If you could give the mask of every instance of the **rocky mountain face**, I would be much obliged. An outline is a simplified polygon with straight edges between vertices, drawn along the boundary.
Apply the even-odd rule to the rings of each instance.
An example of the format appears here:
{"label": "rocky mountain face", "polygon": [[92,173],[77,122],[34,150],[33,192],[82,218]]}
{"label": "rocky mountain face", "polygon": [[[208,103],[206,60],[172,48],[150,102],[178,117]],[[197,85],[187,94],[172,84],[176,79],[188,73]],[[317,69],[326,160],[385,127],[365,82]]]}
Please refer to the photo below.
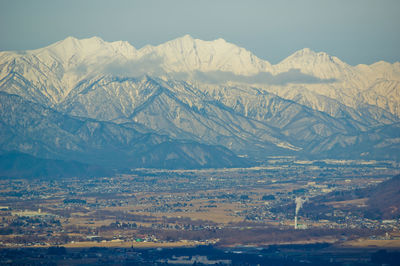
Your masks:
{"label": "rocky mountain face", "polygon": [[0,150],[5,152],[14,150],[45,158],[70,159],[86,163],[108,165],[112,167],[145,167],[186,168],[243,166],[250,161],[262,161],[269,156],[288,155],[303,157],[399,159],[400,75],[400,63],[379,62],[371,65],[350,66],[336,57],[306,49],[300,50],[276,65],[258,58],[249,51],[220,39],[213,41],[203,41],[187,36],[156,46],[146,46],[138,50],[126,42],[106,42],[97,37],[80,40],[71,37],[41,49],[21,52],[0,52],[0,97],[2,137]]}
{"label": "rocky mountain face", "polygon": [[233,153],[222,146],[202,144],[194,141],[186,141],[174,140],[165,135],[143,132],[142,128],[134,123],[128,123],[123,125],[86,118],[73,117],[35,103],[27,101],[19,96],[0,92],[0,118],[1,138],[0,147],[3,152],[10,151],[15,151],[41,158],[54,159],[65,161],[82,162],[97,169],[99,165],[107,170],[114,169],[122,169],[142,167],[178,168],[230,167],[247,165],[247,161],[238,157]]}

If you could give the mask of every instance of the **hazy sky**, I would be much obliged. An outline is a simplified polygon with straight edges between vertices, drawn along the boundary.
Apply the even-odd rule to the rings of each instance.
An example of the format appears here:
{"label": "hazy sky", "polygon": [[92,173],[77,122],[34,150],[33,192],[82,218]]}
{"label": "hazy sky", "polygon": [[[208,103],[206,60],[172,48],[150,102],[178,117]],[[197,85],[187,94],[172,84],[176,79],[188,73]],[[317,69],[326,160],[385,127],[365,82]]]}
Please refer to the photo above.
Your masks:
{"label": "hazy sky", "polygon": [[0,0],[0,50],[14,50],[39,48],[70,36],[81,38],[98,36],[107,41],[126,40],[137,48],[150,44],[156,45],[187,34],[205,40],[221,38],[250,50],[259,57],[275,64],[297,50],[308,47],[316,51],[324,51],[340,58],[349,64],[370,63],[381,60],[392,62],[400,60],[400,0],[278,0],[274,1],[262,0],[144,0],[140,1],[76,0]]}

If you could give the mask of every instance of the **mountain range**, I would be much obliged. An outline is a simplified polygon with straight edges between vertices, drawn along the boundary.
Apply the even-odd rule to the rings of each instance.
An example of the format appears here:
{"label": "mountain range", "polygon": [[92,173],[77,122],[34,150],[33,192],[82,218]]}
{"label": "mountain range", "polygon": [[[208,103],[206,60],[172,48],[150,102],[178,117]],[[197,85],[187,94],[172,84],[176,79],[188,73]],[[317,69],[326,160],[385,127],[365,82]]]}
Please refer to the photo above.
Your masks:
{"label": "mountain range", "polygon": [[331,55],[306,48],[296,52],[277,64],[273,65],[248,51],[224,40],[203,41],[187,35],[157,46],[146,46],[138,50],[125,41],[107,42],[97,37],[81,40],[71,37],[37,50],[0,52],[0,125],[1,129],[0,153],[18,152],[42,159],[72,161],[120,169],[142,167],[175,168],[240,167],[260,163],[272,156],[295,156],[299,158],[339,158],[400,160],[400,63],[377,62],[371,65],[352,66]]}

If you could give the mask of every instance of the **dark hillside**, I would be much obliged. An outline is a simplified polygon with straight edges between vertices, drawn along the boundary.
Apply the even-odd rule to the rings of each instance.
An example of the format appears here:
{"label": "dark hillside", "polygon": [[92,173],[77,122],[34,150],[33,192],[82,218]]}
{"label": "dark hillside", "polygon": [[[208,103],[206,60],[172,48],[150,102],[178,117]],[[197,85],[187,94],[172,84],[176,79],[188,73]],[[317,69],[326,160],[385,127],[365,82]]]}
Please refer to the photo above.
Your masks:
{"label": "dark hillside", "polygon": [[5,154],[0,155],[0,177],[15,178],[53,178],[76,177],[76,176],[83,177],[92,177],[113,175],[113,171],[98,166],[86,164],[74,161],[70,161],[46,159],[39,158],[26,154],[15,152],[10,152]]}
{"label": "dark hillside", "polygon": [[368,207],[366,215],[372,218],[389,219],[396,219],[400,217],[400,175],[398,175],[380,184],[374,189],[372,190],[368,201],[367,202]]}

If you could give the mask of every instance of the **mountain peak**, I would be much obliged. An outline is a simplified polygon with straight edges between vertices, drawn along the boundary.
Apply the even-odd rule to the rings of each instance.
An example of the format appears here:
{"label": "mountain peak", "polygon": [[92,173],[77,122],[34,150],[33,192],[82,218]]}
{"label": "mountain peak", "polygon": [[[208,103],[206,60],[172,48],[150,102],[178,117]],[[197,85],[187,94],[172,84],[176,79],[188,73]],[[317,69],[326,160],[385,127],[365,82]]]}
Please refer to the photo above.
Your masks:
{"label": "mountain peak", "polygon": [[129,42],[125,41],[115,41],[111,43],[110,44],[112,48],[113,48],[115,52],[118,52],[124,55],[125,57],[130,58],[134,57],[135,56],[137,51],[135,47],[130,44]]}
{"label": "mountain peak", "polygon": [[309,48],[304,48],[302,49],[297,51],[278,64],[283,65],[287,64],[302,65],[306,65],[313,64],[311,65],[322,64],[332,64],[330,63],[344,65],[345,63],[341,61],[341,60],[334,56],[332,56],[324,52],[316,52],[312,50]]}
{"label": "mountain peak", "polygon": [[295,52],[295,54],[299,54],[300,56],[300,54],[305,55],[312,54],[316,54],[316,52],[312,50],[311,49],[306,47],[306,48],[301,49]]}
{"label": "mountain peak", "polygon": [[80,40],[72,36],[69,36],[64,39],[55,43],[52,44],[47,47],[50,48],[57,47],[61,46],[65,46],[69,48],[68,49],[78,46],[80,42]]}
{"label": "mountain peak", "polygon": [[106,43],[104,40],[98,37],[94,37],[82,39],[78,39],[74,37],[70,36],[68,36],[63,40],[59,41],[44,48],[38,49],[39,51],[46,50],[50,50],[57,54],[64,53],[74,53],[79,50],[93,50],[98,49],[104,46]]}
{"label": "mountain peak", "polygon": [[193,40],[195,39],[191,36],[192,35],[186,34],[185,35],[177,39],[191,40]]}
{"label": "mountain peak", "polygon": [[191,49],[206,49],[221,50],[221,48],[226,49],[244,49],[239,47],[234,44],[228,42],[222,38],[214,39],[216,40],[207,41],[195,38],[188,34],[187,34],[183,36],[172,40],[158,46],[164,48],[166,44],[167,45],[172,46],[181,46],[179,47],[186,49],[184,50]]}
{"label": "mountain peak", "polygon": [[[190,47],[193,46],[196,40],[191,36],[188,34],[187,34],[183,36],[172,40],[165,43],[166,44],[173,45],[186,46]],[[161,45],[163,45],[162,43]]]}
{"label": "mountain peak", "polygon": [[214,40],[214,42],[223,43],[228,43],[225,39],[221,38],[217,38],[219,39]]}
{"label": "mountain peak", "polygon": [[136,49],[126,41],[107,42],[101,38],[96,36],[88,38],[80,39],[70,36],[60,41],[43,48],[34,51],[32,52],[42,57],[47,57],[48,56],[57,58],[64,64],[73,66],[79,63],[83,63],[85,64],[89,62],[95,63],[99,57],[105,58],[108,57],[113,58],[117,55],[127,58],[133,58],[136,54]]}
{"label": "mountain peak", "polygon": [[72,36],[68,36],[63,40],[59,41],[58,43],[67,42],[74,42],[79,41],[76,37]]}
{"label": "mountain peak", "polygon": [[324,52],[314,52],[316,51],[309,49],[311,48],[304,48],[295,52],[287,58],[310,57],[328,57],[331,56]]}
{"label": "mountain peak", "polygon": [[86,40],[89,40],[97,42],[103,42],[105,41],[101,38],[97,36],[92,36],[94,37],[86,38]]}
{"label": "mountain peak", "polygon": [[269,63],[258,58],[249,51],[234,44],[228,42],[221,38],[210,41],[205,41],[200,39],[196,39],[189,35],[184,36],[156,46],[147,46],[139,50],[140,56],[150,56],[160,58],[163,63],[163,67],[166,72],[186,72],[199,71],[203,72],[218,71],[232,72],[236,74],[245,75],[253,75],[266,70],[270,67]]}
{"label": "mountain peak", "polygon": [[104,44],[104,40],[99,37],[96,36],[88,38],[80,39],[77,38],[72,36],[69,36],[65,38],[65,39],[55,43],[49,46],[49,47],[60,46],[65,46],[69,48],[74,47],[80,46],[83,44],[89,44],[93,45],[95,44],[99,45],[100,44]]}
{"label": "mountain peak", "polygon": [[323,79],[335,79],[340,80],[346,77],[346,73],[350,73],[351,71],[346,63],[342,62],[339,58],[330,55],[324,52],[316,52],[308,48],[304,48],[294,53],[279,63],[280,64],[275,65],[275,69],[279,72],[283,72],[288,71],[291,69],[299,69],[302,73],[314,76]]}

